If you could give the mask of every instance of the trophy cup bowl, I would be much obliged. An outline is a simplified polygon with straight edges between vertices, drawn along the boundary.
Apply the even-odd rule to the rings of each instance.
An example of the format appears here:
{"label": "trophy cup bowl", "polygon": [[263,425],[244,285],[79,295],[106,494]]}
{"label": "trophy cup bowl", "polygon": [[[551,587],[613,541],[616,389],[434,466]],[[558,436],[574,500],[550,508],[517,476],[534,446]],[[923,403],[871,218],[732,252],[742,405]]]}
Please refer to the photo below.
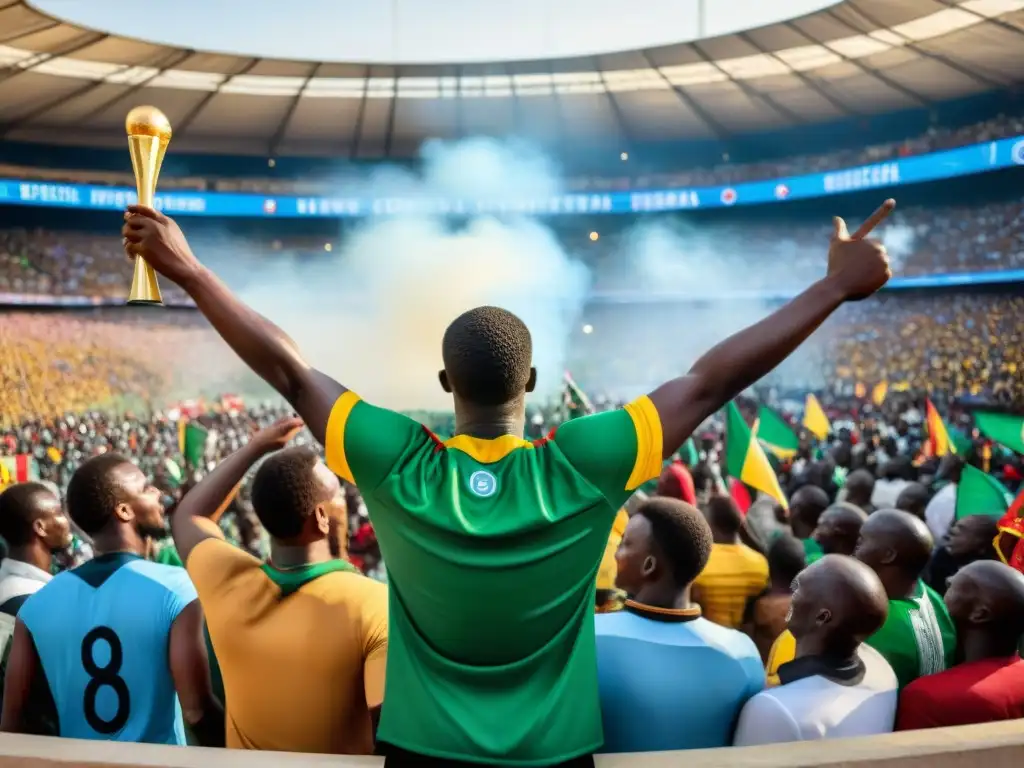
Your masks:
{"label": "trophy cup bowl", "polygon": [[[152,207],[163,158],[172,134],[170,123],[160,110],[152,106],[140,106],[131,110],[126,117],[125,125],[136,184],[139,204]],[[136,256],[131,288],[127,303],[131,305],[161,306],[163,303],[155,271],[143,258]]]}

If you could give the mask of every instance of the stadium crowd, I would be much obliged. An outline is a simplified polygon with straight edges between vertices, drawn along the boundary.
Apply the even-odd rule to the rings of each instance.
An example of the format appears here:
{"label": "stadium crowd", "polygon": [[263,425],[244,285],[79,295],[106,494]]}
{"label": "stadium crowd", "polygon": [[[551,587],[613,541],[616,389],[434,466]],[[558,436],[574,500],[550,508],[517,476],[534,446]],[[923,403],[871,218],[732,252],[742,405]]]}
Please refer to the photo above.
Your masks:
{"label": "stadium crowd", "polygon": [[[995,117],[964,126],[933,125],[925,133],[902,140],[834,151],[826,154],[797,156],[758,163],[731,163],[727,155],[717,159],[710,166],[666,172],[648,169],[635,161],[629,166],[630,174],[616,177],[572,177],[567,180],[568,191],[602,192],[660,188],[726,185],[841,169],[876,163],[1024,134],[1024,116],[1001,114]],[[355,170],[348,179],[346,173],[325,163],[323,179],[307,176],[302,179],[276,178],[208,178],[167,174],[161,177],[161,188],[166,190],[239,192],[273,195],[328,196],[335,193],[340,185],[362,178],[365,174]],[[70,183],[135,187],[134,177],[127,172],[55,169],[3,162],[0,166],[0,177]]]}
{"label": "stadium crowd", "polygon": [[[896,213],[885,234],[895,277],[911,277],[934,274],[1002,271],[1024,268],[1024,201],[1018,200],[975,207],[912,207]],[[118,237],[91,233],[0,230],[0,294],[39,296],[107,298],[123,296],[128,278]],[[819,224],[781,222],[773,224],[750,221],[739,225],[710,223],[686,229],[681,261],[702,259],[705,252],[714,252],[717,265],[731,276],[731,289],[769,290],[803,285],[817,274],[816,248],[828,234]],[[609,235],[579,254],[593,267],[596,289],[605,292],[644,290],[644,276],[637,273],[633,260],[624,257],[633,239],[628,228],[622,236]],[[235,240],[228,247],[222,239],[203,244],[204,257],[214,266],[243,252],[255,258],[280,258],[282,252],[308,256],[321,263],[341,255],[324,252],[324,241],[307,237],[297,240]],[[170,303],[182,303],[188,299],[176,285],[164,285],[165,300]]]}
{"label": "stadium crowd", "polygon": [[[1024,509],[1023,418],[1000,410],[996,436],[966,406],[972,399],[1020,409],[1021,298],[997,294],[864,298],[889,279],[884,249],[837,229],[827,275],[790,304],[711,349],[683,376],[624,404],[602,397],[596,409],[570,380],[559,404],[525,407],[534,380],[529,333],[519,319],[495,307],[472,310],[454,320],[443,338],[441,386],[454,393],[455,415],[427,425],[369,404],[303,362],[289,339],[196,264],[173,222],[136,210],[124,226],[128,245],[188,292],[221,341],[186,312],[124,322],[109,312],[4,314],[1,362],[7,399],[2,417],[0,530],[9,550],[0,568],[0,635],[5,641],[2,730],[87,738],[302,752],[385,753],[387,765],[588,765],[593,753],[720,747],[831,738],[1024,717]],[[292,406],[246,406],[236,395],[140,410],[182,388],[166,370],[199,371],[208,345],[225,344]],[[829,362],[830,385],[794,411],[791,393],[759,389],[761,403],[733,399],[786,358],[830,314],[807,348]],[[768,445],[768,411],[769,405],[794,446]]]}

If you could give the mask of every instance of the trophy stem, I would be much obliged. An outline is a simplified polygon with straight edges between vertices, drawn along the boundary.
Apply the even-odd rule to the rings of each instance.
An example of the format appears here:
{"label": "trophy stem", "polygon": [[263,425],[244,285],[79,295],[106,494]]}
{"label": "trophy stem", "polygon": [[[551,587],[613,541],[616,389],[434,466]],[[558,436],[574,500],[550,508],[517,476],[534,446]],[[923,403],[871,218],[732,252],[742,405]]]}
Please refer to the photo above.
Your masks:
{"label": "trophy stem", "polygon": [[[157,136],[143,135],[130,135],[128,139],[133,169],[136,180],[138,203],[152,208],[154,204],[155,190],[167,144]],[[131,305],[161,306],[163,303],[155,270],[141,257],[136,257],[131,288],[127,303]]]}
{"label": "trophy stem", "polygon": [[155,270],[142,257],[135,257],[134,268],[132,283],[127,303],[133,305],[163,306],[162,298]]}

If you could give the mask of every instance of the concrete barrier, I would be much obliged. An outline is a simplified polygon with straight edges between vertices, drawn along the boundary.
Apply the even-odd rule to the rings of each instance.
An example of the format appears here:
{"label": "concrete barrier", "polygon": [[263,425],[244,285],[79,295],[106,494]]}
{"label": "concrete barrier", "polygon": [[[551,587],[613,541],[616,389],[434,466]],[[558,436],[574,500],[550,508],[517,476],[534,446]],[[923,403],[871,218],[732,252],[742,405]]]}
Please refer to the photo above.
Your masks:
{"label": "concrete barrier", "polygon": [[[746,748],[600,756],[596,759],[598,768],[778,768],[1022,768],[1024,764],[1024,720],[985,725],[907,732],[877,737]],[[0,768],[67,768],[87,765],[91,768],[136,768],[301,768],[323,766],[334,768],[379,768],[384,762],[379,758],[291,754],[96,742],[0,734]]]}

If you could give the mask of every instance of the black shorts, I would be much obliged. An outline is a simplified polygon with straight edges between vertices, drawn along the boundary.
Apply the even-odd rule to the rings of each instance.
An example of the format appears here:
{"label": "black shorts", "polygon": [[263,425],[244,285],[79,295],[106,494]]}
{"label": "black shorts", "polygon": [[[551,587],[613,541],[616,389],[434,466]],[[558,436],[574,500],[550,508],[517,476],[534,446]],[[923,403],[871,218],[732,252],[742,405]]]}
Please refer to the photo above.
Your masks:
{"label": "black shorts", "polygon": [[[422,755],[383,743],[378,743],[376,753],[385,756],[384,768],[491,768],[492,764],[458,761],[445,758],[438,758]],[[562,762],[552,764],[544,768],[594,768],[594,758],[590,754]]]}

